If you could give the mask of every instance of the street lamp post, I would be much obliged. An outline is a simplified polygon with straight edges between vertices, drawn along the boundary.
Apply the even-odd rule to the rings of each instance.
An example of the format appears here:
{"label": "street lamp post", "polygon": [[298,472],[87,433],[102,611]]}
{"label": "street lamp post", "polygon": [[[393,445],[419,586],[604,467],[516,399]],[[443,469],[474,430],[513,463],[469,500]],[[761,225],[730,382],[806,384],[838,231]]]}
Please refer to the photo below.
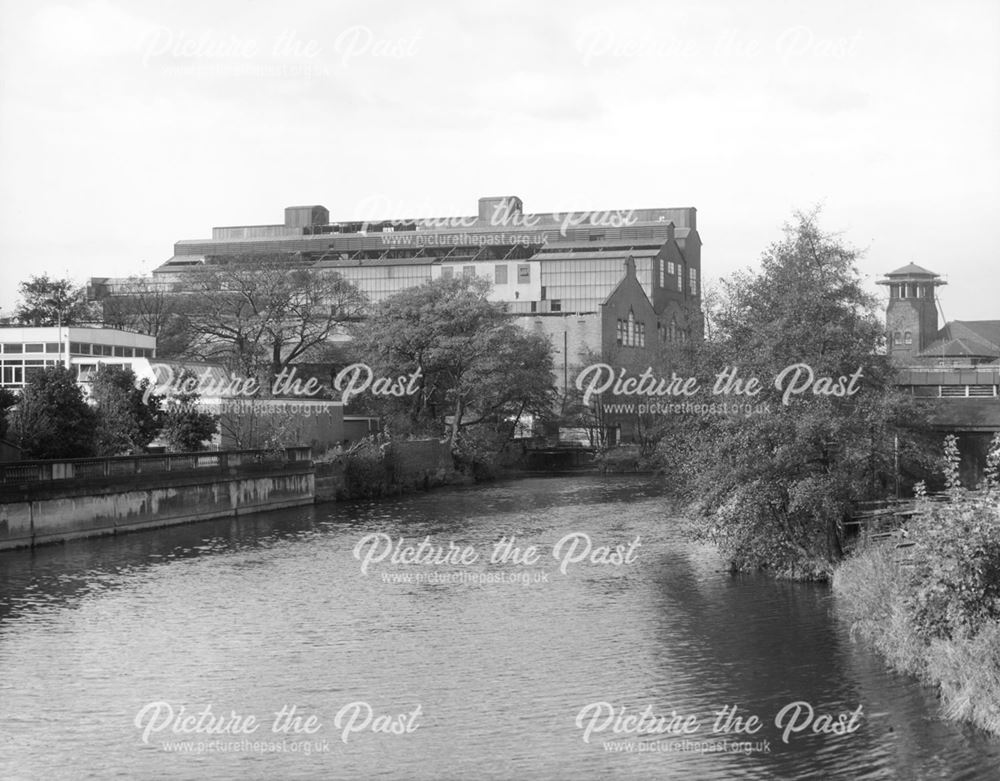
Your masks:
{"label": "street lamp post", "polygon": [[50,298],[44,302],[50,304],[56,308],[57,314],[57,340],[58,344],[57,359],[62,364],[64,368],[69,369],[69,358],[68,349],[64,355],[63,344],[62,319],[62,313],[64,305],[64,301],[60,299]]}

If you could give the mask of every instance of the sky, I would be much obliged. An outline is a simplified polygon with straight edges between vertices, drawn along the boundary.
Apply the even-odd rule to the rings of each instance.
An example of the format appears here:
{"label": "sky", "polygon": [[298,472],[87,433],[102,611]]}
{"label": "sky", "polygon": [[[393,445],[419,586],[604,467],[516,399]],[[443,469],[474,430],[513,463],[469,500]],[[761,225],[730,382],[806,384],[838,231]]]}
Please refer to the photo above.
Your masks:
{"label": "sky", "polygon": [[1000,319],[1000,253],[995,235],[1000,209],[1000,1],[896,2],[547,2],[165,2],[0,0],[0,316],[11,314],[19,282],[40,273],[77,279],[145,274],[171,256],[174,241],[210,237],[212,226],[281,223],[286,205],[323,204],[336,219],[472,215],[481,196],[517,195],[528,213],[696,206],[705,279],[709,282],[756,263],[795,210],[822,206],[821,225],[866,252],[859,265],[869,283],[912,261],[946,277],[940,300],[947,319]]}

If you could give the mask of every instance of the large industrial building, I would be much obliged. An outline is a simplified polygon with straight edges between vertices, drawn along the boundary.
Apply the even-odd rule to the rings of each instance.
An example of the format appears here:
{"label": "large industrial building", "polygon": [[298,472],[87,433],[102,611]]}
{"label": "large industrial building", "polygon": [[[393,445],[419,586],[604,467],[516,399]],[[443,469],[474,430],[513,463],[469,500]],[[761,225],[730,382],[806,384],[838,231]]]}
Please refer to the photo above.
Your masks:
{"label": "large industrial building", "polygon": [[[264,257],[284,257],[291,264],[332,271],[353,283],[375,304],[394,293],[442,276],[481,276],[493,283],[492,298],[503,303],[525,328],[551,336],[562,386],[568,382],[568,367],[579,364],[587,354],[608,356],[609,351],[651,349],[659,341],[701,338],[701,241],[697,231],[696,208],[665,208],[607,212],[525,213],[520,197],[480,198],[476,215],[360,221],[331,221],[327,208],[317,205],[287,207],[281,224],[214,227],[211,238],[178,240],[171,258],[153,271],[152,284],[180,294],[198,271],[214,264]],[[96,278],[90,284],[96,298],[113,296],[127,288],[123,280]],[[626,279],[634,279],[638,284],[621,286]]]}

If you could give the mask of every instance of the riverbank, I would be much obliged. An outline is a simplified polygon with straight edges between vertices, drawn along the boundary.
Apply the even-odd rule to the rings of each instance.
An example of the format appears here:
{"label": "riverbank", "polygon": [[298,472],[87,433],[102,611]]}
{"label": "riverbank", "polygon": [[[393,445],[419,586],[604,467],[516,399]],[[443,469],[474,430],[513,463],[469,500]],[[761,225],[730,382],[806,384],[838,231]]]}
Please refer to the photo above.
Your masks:
{"label": "riverbank", "polygon": [[975,494],[958,489],[947,503],[920,502],[918,515],[908,524],[905,535],[866,547],[840,564],[834,572],[833,585],[838,604],[852,625],[852,635],[872,645],[892,669],[914,676],[938,689],[943,717],[971,724],[1000,736],[1000,494],[995,490]]}
{"label": "riverbank", "polygon": [[397,441],[382,437],[374,437],[358,443],[348,452],[315,460],[315,501],[320,502],[341,501],[399,495],[443,486],[469,484],[475,481],[475,475],[458,470],[448,444],[434,439]]}
{"label": "riverbank", "polygon": [[310,447],[273,451],[222,451],[50,461],[17,462],[0,465],[0,551],[147,529],[311,504],[314,499],[314,478]]}

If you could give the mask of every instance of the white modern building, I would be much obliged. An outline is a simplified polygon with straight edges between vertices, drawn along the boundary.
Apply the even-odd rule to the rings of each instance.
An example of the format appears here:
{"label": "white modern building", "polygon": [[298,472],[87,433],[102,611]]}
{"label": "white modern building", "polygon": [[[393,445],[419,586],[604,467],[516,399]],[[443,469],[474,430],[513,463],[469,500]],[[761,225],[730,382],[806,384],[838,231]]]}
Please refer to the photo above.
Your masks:
{"label": "white modern building", "polygon": [[108,328],[66,326],[30,327],[0,327],[0,386],[16,389],[23,388],[33,372],[49,366],[61,365],[75,370],[79,381],[87,381],[100,365],[131,367],[139,377],[151,375],[149,360],[155,357],[156,339],[151,336]]}

